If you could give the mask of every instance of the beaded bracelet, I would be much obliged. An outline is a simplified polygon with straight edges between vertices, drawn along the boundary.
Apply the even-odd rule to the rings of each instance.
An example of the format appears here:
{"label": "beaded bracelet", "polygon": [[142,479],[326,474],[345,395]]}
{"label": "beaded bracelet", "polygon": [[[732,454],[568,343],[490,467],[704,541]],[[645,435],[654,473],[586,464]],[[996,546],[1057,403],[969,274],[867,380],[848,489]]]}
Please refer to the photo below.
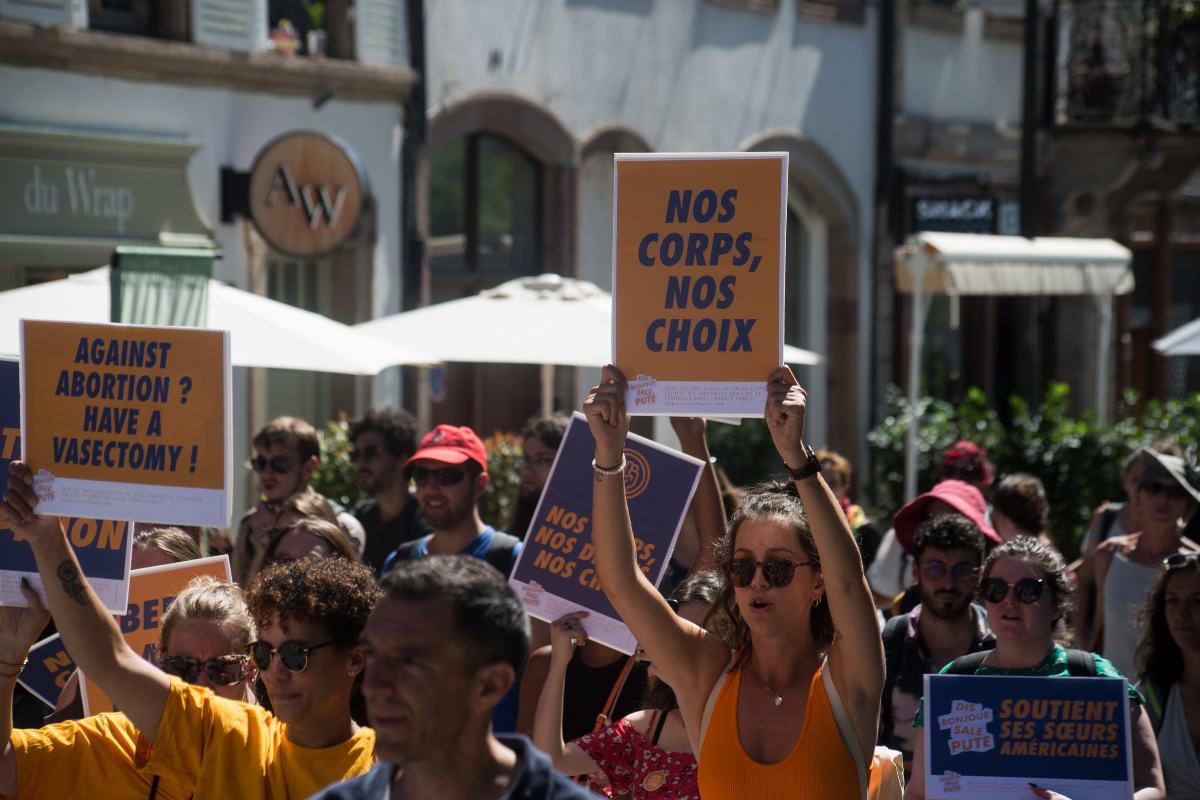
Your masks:
{"label": "beaded bracelet", "polygon": [[593,457],[592,464],[594,471],[598,476],[614,476],[622,474],[626,467],[626,458],[622,452],[621,460],[619,464],[613,467],[603,467],[599,466]]}

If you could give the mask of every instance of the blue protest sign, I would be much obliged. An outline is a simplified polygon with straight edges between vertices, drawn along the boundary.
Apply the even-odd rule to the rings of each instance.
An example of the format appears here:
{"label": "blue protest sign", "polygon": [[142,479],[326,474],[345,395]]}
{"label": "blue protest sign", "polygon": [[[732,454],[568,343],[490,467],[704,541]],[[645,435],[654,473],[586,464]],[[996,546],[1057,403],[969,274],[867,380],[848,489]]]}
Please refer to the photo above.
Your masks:
{"label": "blue protest sign", "polygon": [[1095,800],[1126,800],[1133,795],[1127,681],[1114,678],[926,675],[925,684],[926,799],[963,798],[986,800],[1028,796],[1030,781],[1068,797]]}
{"label": "blue protest sign", "polygon": [[28,653],[28,662],[18,678],[18,682],[52,709],[56,707],[58,697],[67,681],[76,668],[62,641],[60,635],[56,634],[35,644]]}
{"label": "blue protest sign", "polygon": [[[594,440],[582,414],[575,413],[563,439],[510,581],[530,615],[549,622],[577,609],[591,612],[583,622],[589,638],[625,653],[633,653],[636,641],[600,589],[595,570],[591,529]],[[625,483],[639,566],[655,586],[661,580],[703,467],[703,462],[633,434],[627,437]]]}
{"label": "blue protest sign", "polygon": [[[78,557],[82,570],[106,608],[117,613],[123,612],[126,606],[132,543],[132,524],[127,522],[76,518],[64,518],[68,538]],[[19,366],[17,361],[0,359],[0,447],[0,487],[6,485],[9,475],[9,463],[20,456],[20,395]],[[18,540],[10,529],[0,527],[0,605],[25,606],[26,602],[18,587],[23,576],[41,593],[41,584],[32,550],[26,543]]]}

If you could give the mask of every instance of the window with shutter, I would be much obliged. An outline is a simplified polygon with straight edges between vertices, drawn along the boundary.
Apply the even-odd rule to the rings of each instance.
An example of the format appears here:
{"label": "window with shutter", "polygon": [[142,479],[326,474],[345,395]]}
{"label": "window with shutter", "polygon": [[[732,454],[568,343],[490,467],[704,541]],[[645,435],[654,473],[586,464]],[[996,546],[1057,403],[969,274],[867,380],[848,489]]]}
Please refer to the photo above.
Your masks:
{"label": "window with shutter", "polygon": [[267,14],[265,0],[192,0],[192,30],[195,43],[221,47],[233,50],[250,51],[266,49],[266,31]]}
{"label": "window with shutter", "polygon": [[405,8],[403,0],[355,0],[355,36],[356,56],[359,61],[371,61],[398,64],[407,63],[406,51]]}
{"label": "window with shutter", "polygon": [[36,23],[83,28],[88,27],[88,13],[87,0],[0,0],[0,18],[10,18]]}

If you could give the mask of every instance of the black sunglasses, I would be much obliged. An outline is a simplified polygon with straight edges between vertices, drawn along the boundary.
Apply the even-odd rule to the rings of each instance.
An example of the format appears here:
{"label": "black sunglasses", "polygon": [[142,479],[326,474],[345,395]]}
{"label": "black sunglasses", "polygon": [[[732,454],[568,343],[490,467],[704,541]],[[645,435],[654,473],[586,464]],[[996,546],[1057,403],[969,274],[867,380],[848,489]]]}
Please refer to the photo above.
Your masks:
{"label": "black sunglasses", "polygon": [[997,604],[1002,602],[1008,597],[1010,588],[1020,603],[1029,605],[1037,603],[1042,596],[1045,583],[1043,579],[1024,578],[1014,583],[1009,583],[999,578],[993,577],[982,581],[980,585],[980,594],[987,603]]}
{"label": "black sunglasses", "polygon": [[419,466],[412,468],[410,476],[417,487],[423,486],[432,479],[435,484],[442,487],[447,487],[457,485],[466,477],[467,473],[465,469],[458,467],[445,467],[433,469]]}
{"label": "black sunglasses", "polygon": [[1187,567],[1197,564],[1200,560],[1200,553],[1176,553],[1166,557],[1163,561],[1163,566],[1165,570],[1169,570]]}
{"label": "black sunglasses", "polygon": [[1189,494],[1182,487],[1177,484],[1167,484],[1154,481],[1147,481],[1140,484],[1139,489],[1151,497],[1155,497],[1165,494],[1168,500],[1176,501],[1188,498]]}
{"label": "black sunglasses", "polygon": [[931,559],[932,560],[918,562],[922,574],[927,580],[938,581],[945,579],[948,573],[953,583],[963,583],[975,580],[979,576],[980,569],[978,565],[965,562],[959,562],[950,567],[941,560]]}
{"label": "black sunglasses", "polygon": [[782,558],[768,558],[760,562],[748,557],[740,557],[731,560],[726,569],[727,576],[733,586],[739,588],[745,588],[751,584],[759,567],[763,570],[764,577],[769,586],[777,588],[785,587],[792,582],[797,567],[815,565],[814,561],[797,562]]}
{"label": "black sunglasses", "polygon": [[202,662],[192,657],[163,655],[158,658],[158,666],[166,673],[180,678],[190,684],[196,683],[202,670],[214,685],[226,686],[246,681],[249,659],[247,655],[238,655],[230,654],[214,657]]}
{"label": "black sunglasses", "polygon": [[368,446],[361,449],[352,449],[349,454],[349,458],[352,463],[356,463],[360,460],[372,461],[384,453],[384,449],[374,446]]}
{"label": "black sunglasses", "polygon": [[292,673],[302,672],[307,666],[310,653],[335,642],[331,640],[326,642],[314,645],[309,645],[296,641],[286,641],[276,648],[263,641],[257,641],[250,645],[251,658],[260,671],[265,672],[270,668],[274,655],[278,654],[285,668]]}
{"label": "black sunglasses", "polygon": [[257,473],[265,472],[269,467],[271,471],[277,474],[285,474],[291,471],[292,467],[292,463],[291,459],[285,456],[276,456],[269,458],[260,455],[253,458],[249,459],[248,463],[252,470]]}

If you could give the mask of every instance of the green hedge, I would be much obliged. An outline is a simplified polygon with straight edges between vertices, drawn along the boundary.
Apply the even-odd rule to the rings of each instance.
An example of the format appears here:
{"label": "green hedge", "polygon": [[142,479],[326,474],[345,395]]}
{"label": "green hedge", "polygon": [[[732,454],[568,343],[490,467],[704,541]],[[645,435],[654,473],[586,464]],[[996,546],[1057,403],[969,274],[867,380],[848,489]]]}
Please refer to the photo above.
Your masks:
{"label": "green hedge", "polygon": [[[1200,443],[1200,393],[1181,401],[1149,401],[1138,415],[1136,393],[1127,393],[1115,409],[1113,423],[1100,423],[1090,411],[1074,418],[1069,412],[1069,386],[1052,382],[1037,408],[1016,397],[1009,399],[1009,421],[1006,425],[981,391],[973,388],[959,406],[929,397],[921,398],[916,406],[920,421],[918,441],[918,489],[924,492],[936,481],[942,453],[957,440],[967,438],[986,448],[1000,475],[1028,471],[1043,480],[1051,504],[1050,531],[1067,557],[1074,557],[1093,510],[1100,502],[1124,497],[1119,480],[1120,463],[1134,450],[1158,438],[1171,438],[1188,450]],[[886,413],[882,422],[867,435],[873,464],[871,507],[876,514],[892,512],[903,504],[904,454],[909,415],[908,402],[897,387],[891,386],[885,398]]]}

